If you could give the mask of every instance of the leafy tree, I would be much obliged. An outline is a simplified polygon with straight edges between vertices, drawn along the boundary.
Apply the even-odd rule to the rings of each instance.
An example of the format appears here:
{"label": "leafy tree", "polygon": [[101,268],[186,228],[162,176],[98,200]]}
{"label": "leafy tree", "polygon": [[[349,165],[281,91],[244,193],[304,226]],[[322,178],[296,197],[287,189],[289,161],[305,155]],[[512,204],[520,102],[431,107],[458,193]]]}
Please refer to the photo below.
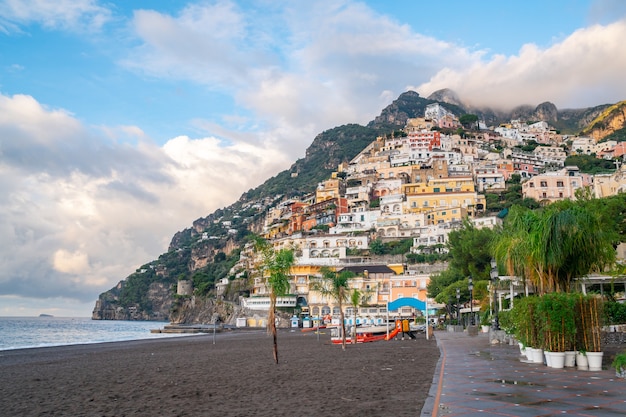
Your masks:
{"label": "leafy tree", "polygon": [[566,166],[577,166],[581,172],[590,174],[607,173],[615,171],[616,167],[613,161],[597,158],[595,156],[582,154],[568,156],[564,162]]}
{"label": "leafy tree", "polygon": [[435,299],[449,287],[456,283],[464,278],[460,271],[453,269],[449,268],[439,273],[432,275],[429,282],[427,286],[428,296]]}
{"label": "leafy tree", "polygon": [[345,270],[338,272],[328,267],[323,267],[321,270],[322,275],[321,280],[313,283],[312,288],[324,296],[334,299],[338,305],[340,313],[340,319],[342,334],[342,349],[345,349],[346,344],[345,323],[343,308],[343,303],[348,301],[349,293],[349,279],[356,275],[351,271]]}
{"label": "leafy tree", "polygon": [[466,128],[473,128],[478,125],[477,124],[478,120],[478,116],[474,114],[465,114],[459,117],[459,122]]}
{"label": "leafy tree", "polygon": [[456,288],[461,289],[462,300],[469,300],[469,291],[467,287],[467,277],[472,276],[474,284],[474,299],[478,300],[488,295],[486,289],[488,280],[490,276],[491,262],[490,243],[493,239],[495,232],[491,229],[485,228],[479,229],[473,226],[469,221],[465,221],[460,229],[453,231],[449,234],[448,249],[449,264],[448,269],[432,276],[427,288],[429,296],[442,303],[448,304],[456,299]]}
{"label": "leafy tree", "polygon": [[371,241],[369,246],[370,250],[371,253],[375,255],[381,255],[385,253],[385,247],[381,239],[378,238]]}
{"label": "leafy tree", "polygon": [[489,244],[493,238],[495,232],[491,229],[487,228],[478,229],[470,222],[466,220],[460,229],[450,232],[448,244],[451,268],[460,272],[461,276],[472,276],[475,280],[488,279],[491,267],[490,263],[492,258],[489,248]]}
{"label": "leafy tree", "polygon": [[529,140],[523,145],[517,145],[516,148],[518,148],[526,152],[532,152],[540,145],[534,140]]}

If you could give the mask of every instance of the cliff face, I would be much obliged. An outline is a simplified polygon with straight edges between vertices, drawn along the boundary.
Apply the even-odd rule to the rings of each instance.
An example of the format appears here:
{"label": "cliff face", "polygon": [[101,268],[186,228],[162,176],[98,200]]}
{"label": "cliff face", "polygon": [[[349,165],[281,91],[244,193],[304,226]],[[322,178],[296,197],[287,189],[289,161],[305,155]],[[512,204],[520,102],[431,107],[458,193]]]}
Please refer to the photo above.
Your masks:
{"label": "cliff face", "polygon": [[589,126],[590,127],[585,128],[582,133],[591,137],[597,142],[614,133],[626,127],[626,101],[623,101],[607,108],[595,118]]}
{"label": "cliff face", "polygon": [[92,315],[92,320],[122,320],[167,321],[172,303],[172,291],[171,286],[157,282],[150,284],[146,293],[146,298],[150,301],[151,307],[148,309],[144,309],[137,306],[121,307],[119,300],[120,293],[124,285],[124,281],[120,281],[116,287],[102,294],[96,302]]}
{"label": "cliff face", "polygon": [[211,298],[202,298],[191,296],[192,297],[181,298],[175,301],[170,317],[170,322],[174,324],[186,324],[190,323],[199,324],[209,324],[213,323],[214,314],[218,315],[221,322],[227,324],[236,325],[236,319],[241,313],[241,307],[233,302],[222,301]]}

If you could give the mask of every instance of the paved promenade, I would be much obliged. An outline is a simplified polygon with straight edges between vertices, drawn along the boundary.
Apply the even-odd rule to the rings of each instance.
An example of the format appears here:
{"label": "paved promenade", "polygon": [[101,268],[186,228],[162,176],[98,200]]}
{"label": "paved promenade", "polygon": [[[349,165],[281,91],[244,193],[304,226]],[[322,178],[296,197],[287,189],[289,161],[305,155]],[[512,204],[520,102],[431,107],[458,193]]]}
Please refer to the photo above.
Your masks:
{"label": "paved promenade", "polygon": [[596,372],[580,371],[575,368],[552,369],[542,364],[520,362],[519,347],[506,345],[490,345],[488,334],[470,336],[465,333],[454,333],[439,331],[435,335],[441,354],[429,396],[421,413],[421,417],[513,416],[517,417],[566,415],[572,416],[626,417],[626,381],[616,377],[613,368]]}

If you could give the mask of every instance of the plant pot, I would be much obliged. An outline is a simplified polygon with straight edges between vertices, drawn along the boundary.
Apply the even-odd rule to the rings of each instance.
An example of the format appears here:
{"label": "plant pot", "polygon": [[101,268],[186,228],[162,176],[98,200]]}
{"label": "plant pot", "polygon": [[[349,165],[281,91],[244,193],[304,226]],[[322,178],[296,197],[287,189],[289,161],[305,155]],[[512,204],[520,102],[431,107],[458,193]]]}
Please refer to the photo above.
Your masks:
{"label": "plant pot", "polygon": [[586,355],[586,353],[582,353],[580,351],[576,353],[576,361],[577,369],[580,370],[588,370],[588,359]]}
{"label": "plant pot", "polygon": [[565,354],[565,359],[564,366],[567,367],[574,367],[576,362],[576,352],[574,351],[566,351]]}
{"label": "plant pot", "polygon": [[603,352],[587,352],[588,365],[589,371],[601,371],[602,369],[602,364]]}
{"label": "plant pot", "polygon": [[552,367],[552,353],[554,352],[548,351],[544,351],[545,362],[546,366],[551,367]]}
{"label": "plant pot", "polygon": [[550,366],[555,369],[561,369],[564,367],[565,361],[565,356],[566,356],[565,352],[551,352],[551,362]]}
{"label": "plant pot", "polygon": [[527,358],[526,353],[526,347],[522,344],[524,343],[518,342],[520,352],[520,356],[525,357]]}
{"label": "plant pot", "polygon": [[534,363],[543,363],[544,361],[543,349],[537,348],[532,348],[531,350],[531,354],[532,356],[530,360]]}
{"label": "plant pot", "polygon": [[481,325],[481,329],[483,333],[489,333],[490,326],[488,325]]}

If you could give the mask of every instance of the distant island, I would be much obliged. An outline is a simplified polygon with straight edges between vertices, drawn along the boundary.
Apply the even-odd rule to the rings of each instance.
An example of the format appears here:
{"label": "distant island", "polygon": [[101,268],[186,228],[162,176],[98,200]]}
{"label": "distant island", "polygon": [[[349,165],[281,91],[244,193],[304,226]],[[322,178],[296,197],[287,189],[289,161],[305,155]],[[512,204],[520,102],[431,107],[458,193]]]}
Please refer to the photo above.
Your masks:
{"label": "distant island", "polygon": [[54,317],[53,315],[47,314],[42,313],[42,314],[39,315],[39,317]]}

